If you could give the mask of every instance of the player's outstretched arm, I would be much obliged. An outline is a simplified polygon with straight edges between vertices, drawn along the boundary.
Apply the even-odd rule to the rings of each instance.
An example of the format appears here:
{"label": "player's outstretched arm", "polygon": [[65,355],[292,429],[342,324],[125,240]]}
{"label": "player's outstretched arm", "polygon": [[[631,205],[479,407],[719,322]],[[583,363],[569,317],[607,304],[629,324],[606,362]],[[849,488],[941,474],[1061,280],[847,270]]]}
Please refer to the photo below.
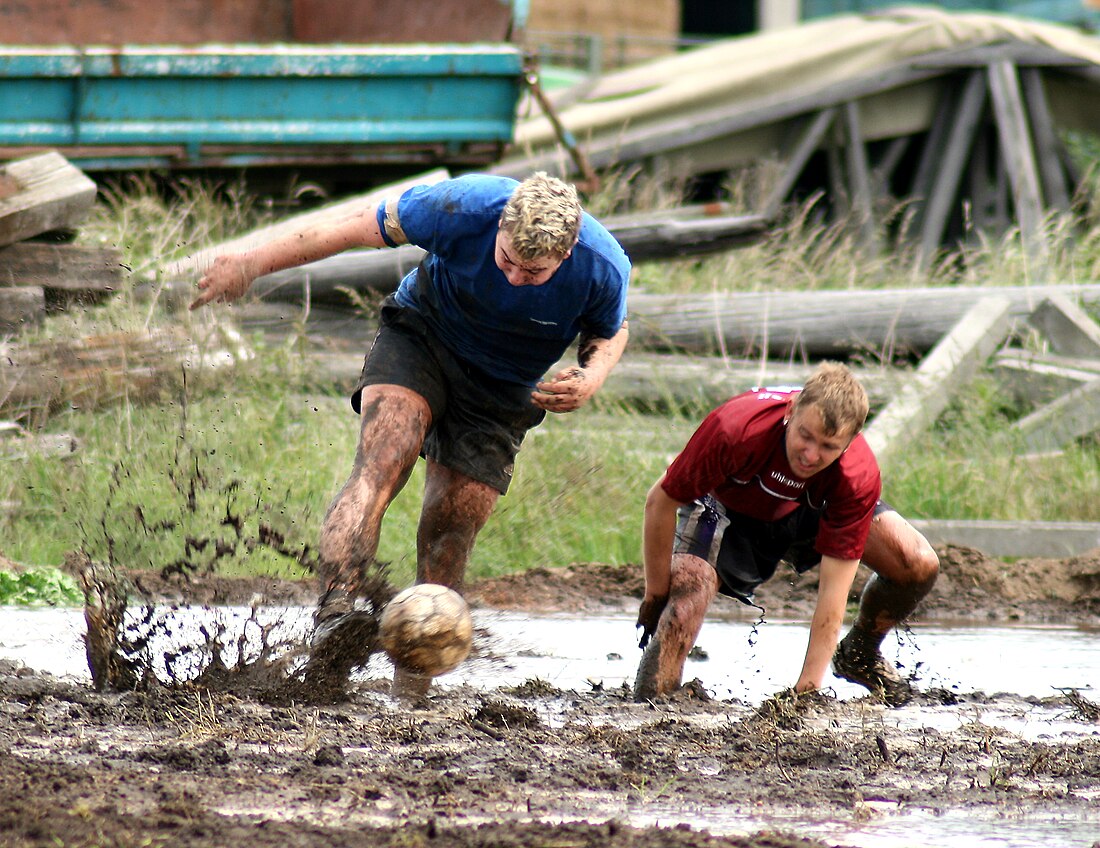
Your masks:
{"label": "player's outstretched arm", "polygon": [[242,253],[225,254],[217,257],[197,283],[200,294],[189,306],[193,310],[211,302],[232,302],[243,296],[257,277],[325,258],[355,247],[383,247],[385,243],[379,231],[376,215],[377,207],[373,204],[332,223],[313,226],[283,235]]}
{"label": "player's outstretched arm", "polygon": [[823,555],[819,568],[819,582],[817,603],[811,623],[808,645],[803,667],[795,687],[795,691],[802,692],[820,688],[837,644],[846,608],[848,595],[860,560],[842,560]]}

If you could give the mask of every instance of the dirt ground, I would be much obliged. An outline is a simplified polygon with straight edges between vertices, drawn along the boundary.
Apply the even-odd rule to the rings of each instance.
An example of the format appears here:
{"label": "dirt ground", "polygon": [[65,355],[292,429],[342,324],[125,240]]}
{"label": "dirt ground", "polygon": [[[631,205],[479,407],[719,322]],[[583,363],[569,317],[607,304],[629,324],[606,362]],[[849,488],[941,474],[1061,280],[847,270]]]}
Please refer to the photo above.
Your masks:
{"label": "dirt ground", "polygon": [[[0,846],[226,846],[552,846],[556,848],[690,846],[785,848],[824,845],[781,826],[740,837],[713,835],[661,815],[662,809],[718,809],[764,822],[810,814],[823,820],[860,821],[887,809],[970,810],[995,816],[1047,811],[1086,815],[1100,796],[1100,709],[1087,689],[1041,700],[927,689],[918,698],[919,713],[1047,708],[1077,732],[1029,740],[974,719],[951,730],[909,729],[871,696],[842,702],[825,693],[796,697],[780,692],[759,707],[715,699],[692,683],[673,697],[636,705],[627,689],[560,692],[541,680],[494,691],[434,688],[417,705],[405,707],[390,699],[383,680],[353,685],[346,698],[314,701],[289,688],[277,692],[243,676],[225,675],[218,684],[147,688],[121,693],[103,692],[0,662]],[[1067,560],[1002,563],[965,549],[946,549],[941,580],[916,617],[919,622],[953,620],[1100,625],[1100,552]],[[578,564],[473,584],[465,592],[474,606],[547,611],[634,612],[642,591],[641,568]],[[132,577],[158,597],[196,604],[247,602],[258,592],[273,603],[314,602],[312,585],[204,578],[182,583],[146,574]],[[773,618],[807,618],[816,588],[812,574],[793,581],[778,575],[758,596]],[[749,615],[727,603],[715,615]]]}

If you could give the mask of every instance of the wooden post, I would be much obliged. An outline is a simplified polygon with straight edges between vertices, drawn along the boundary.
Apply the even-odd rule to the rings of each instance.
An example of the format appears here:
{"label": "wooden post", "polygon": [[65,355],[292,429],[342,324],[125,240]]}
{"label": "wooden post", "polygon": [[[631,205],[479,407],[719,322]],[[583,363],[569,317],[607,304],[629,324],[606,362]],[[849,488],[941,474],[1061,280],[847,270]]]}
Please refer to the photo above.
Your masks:
{"label": "wooden post", "polygon": [[967,81],[937,169],[933,181],[933,185],[924,211],[918,262],[918,267],[926,267],[939,249],[957,195],[959,183],[982,116],[986,86],[982,71],[971,71]]}
{"label": "wooden post", "polygon": [[804,128],[787,161],[787,166],[782,176],[763,204],[764,216],[768,218],[776,217],[780,207],[789,195],[810,157],[819,146],[836,117],[837,110],[834,106],[818,111]]}
{"label": "wooden post", "polygon": [[1015,64],[1006,58],[990,63],[987,70],[994,113],[1004,159],[1012,188],[1015,211],[1026,253],[1036,269],[1041,272],[1045,271],[1046,250],[1043,232],[1043,206],[1037,166]]}
{"label": "wooden post", "polygon": [[1037,68],[1022,68],[1020,72],[1035,145],[1035,151],[1042,177],[1043,194],[1046,198],[1048,207],[1063,211],[1069,211],[1069,191],[1059,152],[1060,144],[1055,131],[1043,83],[1041,70]]}
{"label": "wooden post", "polygon": [[846,153],[847,167],[853,211],[856,216],[862,245],[866,249],[874,250],[875,236],[875,228],[870,167],[860,125],[858,104],[854,100],[844,104],[845,128],[847,139]]}

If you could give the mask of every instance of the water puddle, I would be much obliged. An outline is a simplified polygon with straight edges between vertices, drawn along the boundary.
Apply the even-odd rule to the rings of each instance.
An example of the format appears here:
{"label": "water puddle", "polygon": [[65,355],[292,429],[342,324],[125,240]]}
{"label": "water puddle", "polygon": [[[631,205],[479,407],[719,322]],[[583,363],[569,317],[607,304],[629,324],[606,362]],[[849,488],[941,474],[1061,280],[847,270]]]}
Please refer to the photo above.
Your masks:
{"label": "water puddle", "polygon": [[[1007,693],[1025,697],[1048,697],[1068,688],[1091,693],[1100,689],[1100,629],[1073,627],[1031,627],[921,626],[912,633],[888,638],[882,652],[906,674],[915,673],[919,689],[939,688],[953,692]],[[542,680],[561,690],[609,689],[632,684],[640,653],[632,621],[625,616],[579,617],[474,610],[476,633],[474,654],[454,672],[437,679],[437,685],[488,688],[517,686],[530,679]],[[741,622],[706,622],[698,640],[698,653],[686,663],[684,680],[699,679],[710,694],[721,700],[735,699],[753,705],[791,685],[799,669],[807,640],[807,624],[795,622],[767,622],[757,627]],[[55,608],[36,609],[0,607],[0,656],[55,675],[83,681],[91,680],[83,643],[84,621],[81,609]],[[290,644],[305,640],[313,610],[303,607],[261,608],[256,615],[247,607],[182,607],[157,611],[171,623],[174,644],[153,644],[153,655],[185,644],[203,644],[203,633],[220,627],[234,641],[245,627],[257,629],[243,641],[259,643],[259,625],[277,624],[272,637]],[[841,699],[863,696],[864,689],[828,675],[825,684]],[[365,678],[389,676],[393,668],[380,654],[358,676]]]}
{"label": "water puddle", "polygon": [[637,826],[668,825],[682,822],[717,835],[743,835],[767,829],[781,830],[855,848],[1042,848],[1091,848],[1100,834],[1100,812],[1092,816],[1068,815],[1052,809],[1044,813],[1015,814],[1003,811],[987,812],[980,810],[937,810],[890,805],[863,804],[849,821],[813,819],[798,811],[787,812],[771,810],[766,818],[730,815],[719,809],[709,808],[695,812],[674,807],[647,806],[644,810],[630,811],[629,822]]}
{"label": "water puddle", "polygon": [[[1067,716],[1065,708],[1038,701],[1074,689],[1095,702],[1100,691],[1100,629],[1066,627],[921,626],[910,633],[888,638],[883,654],[906,672],[915,672],[917,689],[945,692],[943,706],[924,703],[897,709],[868,707],[866,721],[904,730],[947,732],[978,723],[1025,740],[1070,743],[1077,738],[1100,736],[1100,725]],[[1016,815],[1004,809],[934,810],[919,806],[869,801],[857,805],[848,819],[818,818],[804,810],[769,810],[766,818],[755,818],[737,806],[696,808],[663,799],[604,810],[594,804],[592,818],[614,817],[638,826],[686,824],[716,834],[736,835],[777,828],[857,848],[1037,848],[1050,845],[1091,847],[1100,836],[1100,813],[1068,814],[1055,808]],[[468,686],[486,692],[539,680],[567,693],[630,686],[639,657],[633,621],[625,616],[533,615],[475,609],[475,653],[455,671],[436,680],[438,687]],[[707,621],[698,641],[699,654],[688,662],[684,679],[698,678],[712,697],[731,702],[728,714],[696,716],[693,721],[734,721],[794,681],[806,647],[807,624],[770,621],[756,627],[744,622]],[[83,609],[0,608],[0,656],[60,677],[91,683],[85,651]],[[311,622],[311,608],[183,607],[156,611],[170,621],[173,644],[153,644],[152,656],[178,652],[179,645],[206,645],[206,634],[216,631],[260,651],[261,631],[272,626],[268,639],[291,644],[303,642]],[[361,680],[391,677],[393,667],[379,654],[356,677]],[[865,691],[831,676],[824,683],[841,700],[863,697]],[[570,719],[551,697],[539,717],[551,725]],[[696,761],[690,766],[707,774],[708,762]],[[969,694],[1007,694],[987,701]]]}

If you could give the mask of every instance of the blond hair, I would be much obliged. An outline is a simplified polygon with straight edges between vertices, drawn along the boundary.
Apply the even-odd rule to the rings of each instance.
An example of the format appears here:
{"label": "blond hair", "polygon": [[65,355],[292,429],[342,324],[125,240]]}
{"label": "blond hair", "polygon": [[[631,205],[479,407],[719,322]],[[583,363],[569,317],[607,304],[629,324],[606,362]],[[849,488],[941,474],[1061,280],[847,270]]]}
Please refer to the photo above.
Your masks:
{"label": "blond hair", "polygon": [[521,263],[547,257],[558,259],[565,257],[576,243],[581,226],[582,209],[575,187],[542,172],[537,172],[519,184],[507,202],[500,218],[500,226],[511,238],[512,247]]}
{"label": "blond hair", "polygon": [[812,406],[817,408],[822,417],[822,422],[828,435],[855,435],[862,430],[869,412],[869,402],[864,388],[845,365],[834,362],[822,362],[807,380],[794,401],[794,411]]}

